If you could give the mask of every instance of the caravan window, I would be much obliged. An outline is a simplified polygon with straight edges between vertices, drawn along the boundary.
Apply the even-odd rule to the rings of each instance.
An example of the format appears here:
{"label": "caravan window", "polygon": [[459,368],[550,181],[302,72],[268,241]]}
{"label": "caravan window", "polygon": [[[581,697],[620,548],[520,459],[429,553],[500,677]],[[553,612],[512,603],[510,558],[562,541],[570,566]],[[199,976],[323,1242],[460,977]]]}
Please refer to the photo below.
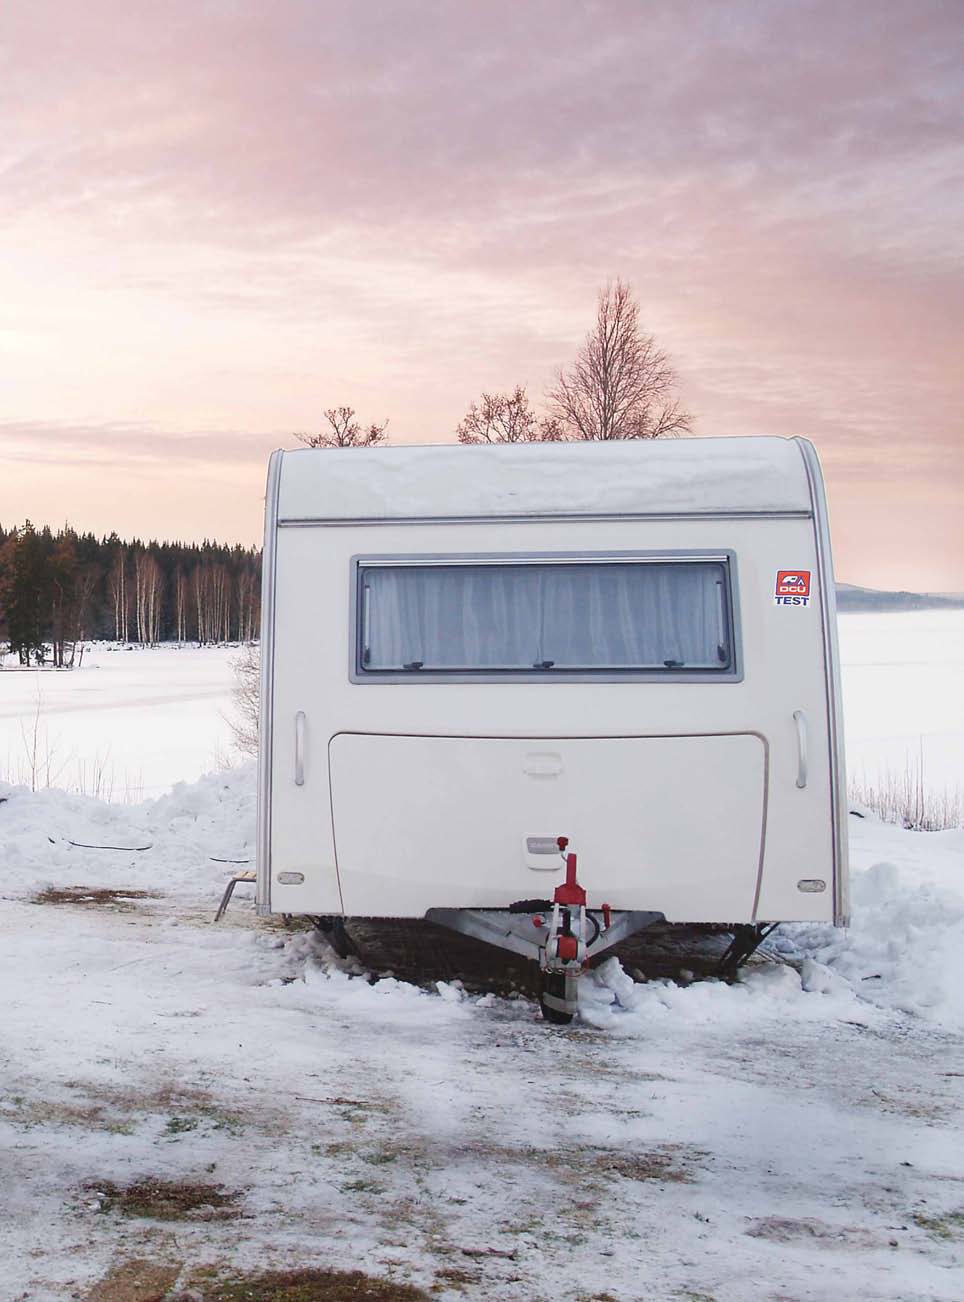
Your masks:
{"label": "caravan window", "polygon": [[644,559],[598,558],[519,560],[485,559],[358,563],[357,673],[361,675],[398,674],[497,676],[522,675],[731,674],[734,662],[728,559]]}

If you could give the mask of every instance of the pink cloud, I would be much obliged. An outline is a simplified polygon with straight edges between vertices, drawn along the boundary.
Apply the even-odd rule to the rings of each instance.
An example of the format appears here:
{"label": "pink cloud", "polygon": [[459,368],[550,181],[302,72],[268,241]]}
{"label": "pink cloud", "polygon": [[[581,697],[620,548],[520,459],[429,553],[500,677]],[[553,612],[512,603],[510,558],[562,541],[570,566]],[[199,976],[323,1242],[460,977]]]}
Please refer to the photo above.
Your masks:
{"label": "pink cloud", "polygon": [[954,5],[892,0],[866,8],[829,3],[511,3],[467,5],[411,0],[382,4],[176,0],[164,5],[95,0],[78,7],[24,0],[5,9],[0,38],[0,237],[9,256],[0,288],[0,463],[17,472],[0,487],[0,519],[94,499],[87,469],[95,460],[119,497],[143,490],[146,463],[231,467],[250,476],[250,525],[225,514],[223,527],[255,535],[262,451],[333,403],[347,400],[406,440],[446,438],[478,390],[526,382],[535,397],[587,328],[597,285],[616,272],[634,280],[647,322],[675,357],[699,433],[812,432],[828,466],[840,528],[841,569],[857,581],[913,572],[920,587],[954,586],[964,548],[951,520],[936,534],[913,504],[964,488],[964,397],[958,351],[964,319],[958,233],[964,186],[964,28]]}

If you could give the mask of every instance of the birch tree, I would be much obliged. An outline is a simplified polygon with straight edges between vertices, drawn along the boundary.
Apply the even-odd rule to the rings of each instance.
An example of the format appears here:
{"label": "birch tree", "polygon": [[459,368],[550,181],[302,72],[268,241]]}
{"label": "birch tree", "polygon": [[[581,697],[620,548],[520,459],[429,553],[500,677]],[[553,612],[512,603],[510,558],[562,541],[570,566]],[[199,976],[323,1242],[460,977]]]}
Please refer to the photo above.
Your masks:
{"label": "birch tree", "polygon": [[119,541],[114,547],[109,573],[108,582],[114,617],[114,636],[116,641],[129,641],[129,603],[127,587],[127,550]]}
{"label": "birch tree", "polygon": [[648,439],[688,433],[693,420],[676,398],[677,376],[669,358],[640,324],[639,307],[629,284],[617,278],[599,293],[595,325],[587,336],[572,365],[561,370],[547,394],[551,416],[557,420],[566,437],[576,440]]}

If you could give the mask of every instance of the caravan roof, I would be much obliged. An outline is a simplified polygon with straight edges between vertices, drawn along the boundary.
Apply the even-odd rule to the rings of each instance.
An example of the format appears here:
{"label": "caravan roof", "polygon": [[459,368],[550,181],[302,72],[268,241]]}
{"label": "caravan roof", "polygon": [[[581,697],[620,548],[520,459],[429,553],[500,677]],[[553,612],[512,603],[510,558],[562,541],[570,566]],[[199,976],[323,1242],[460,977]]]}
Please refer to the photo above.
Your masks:
{"label": "caravan roof", "polygon": [[809,514],[813,507],[801,441],[770,437],[580,443],[493,445],[406,445],[384,448],[287,451],[282,459],[277,522],[383,520],[597,516]]}

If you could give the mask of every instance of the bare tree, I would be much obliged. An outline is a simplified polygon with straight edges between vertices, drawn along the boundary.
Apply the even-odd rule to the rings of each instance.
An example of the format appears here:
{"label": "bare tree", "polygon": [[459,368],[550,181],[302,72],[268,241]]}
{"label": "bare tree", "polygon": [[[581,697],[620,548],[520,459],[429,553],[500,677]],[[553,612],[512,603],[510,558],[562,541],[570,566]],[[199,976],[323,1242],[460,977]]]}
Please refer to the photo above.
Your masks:
{"label": "bare tree", "polygon": [[511,393],[482,394],[480,403],[472,402],[466,415],[456,428],[458,442],[465,444],[496,444],[562,440],[562,431],[558,421],[547,419],[538,420],[533,410],[524,386],[517,385]]}
{"label": "bare tree", "polygon": [[688,432],[693,421],[673,394],[678,379],[668,356],[640,326],[639,308],[629,284],[617,278],[599,293],[596,321],[571,367],[561,370],[548,394],[551,415],[558,421],[567,437],[579,440],[604,440],[657,438]]}
{"label": "bare tree", "polygon": [[235,712],[228,720],[237,749],[244,755],[258,755],[260,678],[260,648],[255,644],[249,644],[243,647],[233,664],[234,682],[232,690]]}
{"label": "bare tree", "polygon": [[146,600],[146,570],[147,554],[141,550],[135,548],[133,559],[135,639],[142,643],[147,641],[145,626]]}
{"label": "bare tree", "polygon": [[193,570],[190,582],[194,601],[197,641],[199,646],[213,640],[210,630],[210,593],[209,566],[203,563],[198,563]]}
{"label": "bare tree", "polygon": [[163,585],[163,575],[156,557],[146,550],[137,550],[134,557],[135,603],[137,638],[143,644],[154,645],[159,640],[161,608],[160,604]]}
{"label": "bare tree", "polygon": [[174,601],[177,642],[182,643],[187,639],[187,609],[189,597],[188,584],[183,568],[179,565],[175,570],[174,581]]}
{"label": "bare tree", "polygon": [[79,616],[78,578],[76,552],[72,537],[63,537],[56,542],[48,567],[51,599],[50,622],[52,664],[62,669],[67,661],[67,644],[71,643],[70,658],[72,662],[74,645],[76,641]]}
{"label": "bare tree", "polygon": [[77,593],[78,598],[76,638],[82,641],[88,637],[88,622],[90,618],[90,608],[96,589],[102,578],[101,570],[94,563],[85,566],[79,571]]}
{"label": "bare tree", "polygon": [[211,642],[226,642],[230,640],[231,597],[229,576],[225,566],[218,563],[210,566],[208,572],[209,591],[211,603]]}
{"label": "bare tree", "polygon": [[115,640],[127,642],[129,635],[129,617],[130,607],[127,584],[127,554],[125,546],[118,542],[115,546],[109,576],[109,589],[113,606]]}
{"label": "bare tree", "polygon": [[363,427],[355,418],[356,414],[353,408],[346,406],[328,409],[323,413],[329,427],[316,434],[298,433],[294,436],[311,448],[323,447],[338,448],[347,447],[370,447],[387,441],[387,420],[380,424],[372,423]]}
{"label": "bare tree", "polygon": [[252,569],[242,569],[237,578],[238,636],[240,641],[250,643],[256,638],[258,629],[258,591],[257,576]]}
{"label": "bare tree", "polygon": [[151,555],[147,578],[147,624],[148,640],[150,645],[156,645],[160,638],[161,618],[161,602],[164,584],[163,573],[156,557]]}

